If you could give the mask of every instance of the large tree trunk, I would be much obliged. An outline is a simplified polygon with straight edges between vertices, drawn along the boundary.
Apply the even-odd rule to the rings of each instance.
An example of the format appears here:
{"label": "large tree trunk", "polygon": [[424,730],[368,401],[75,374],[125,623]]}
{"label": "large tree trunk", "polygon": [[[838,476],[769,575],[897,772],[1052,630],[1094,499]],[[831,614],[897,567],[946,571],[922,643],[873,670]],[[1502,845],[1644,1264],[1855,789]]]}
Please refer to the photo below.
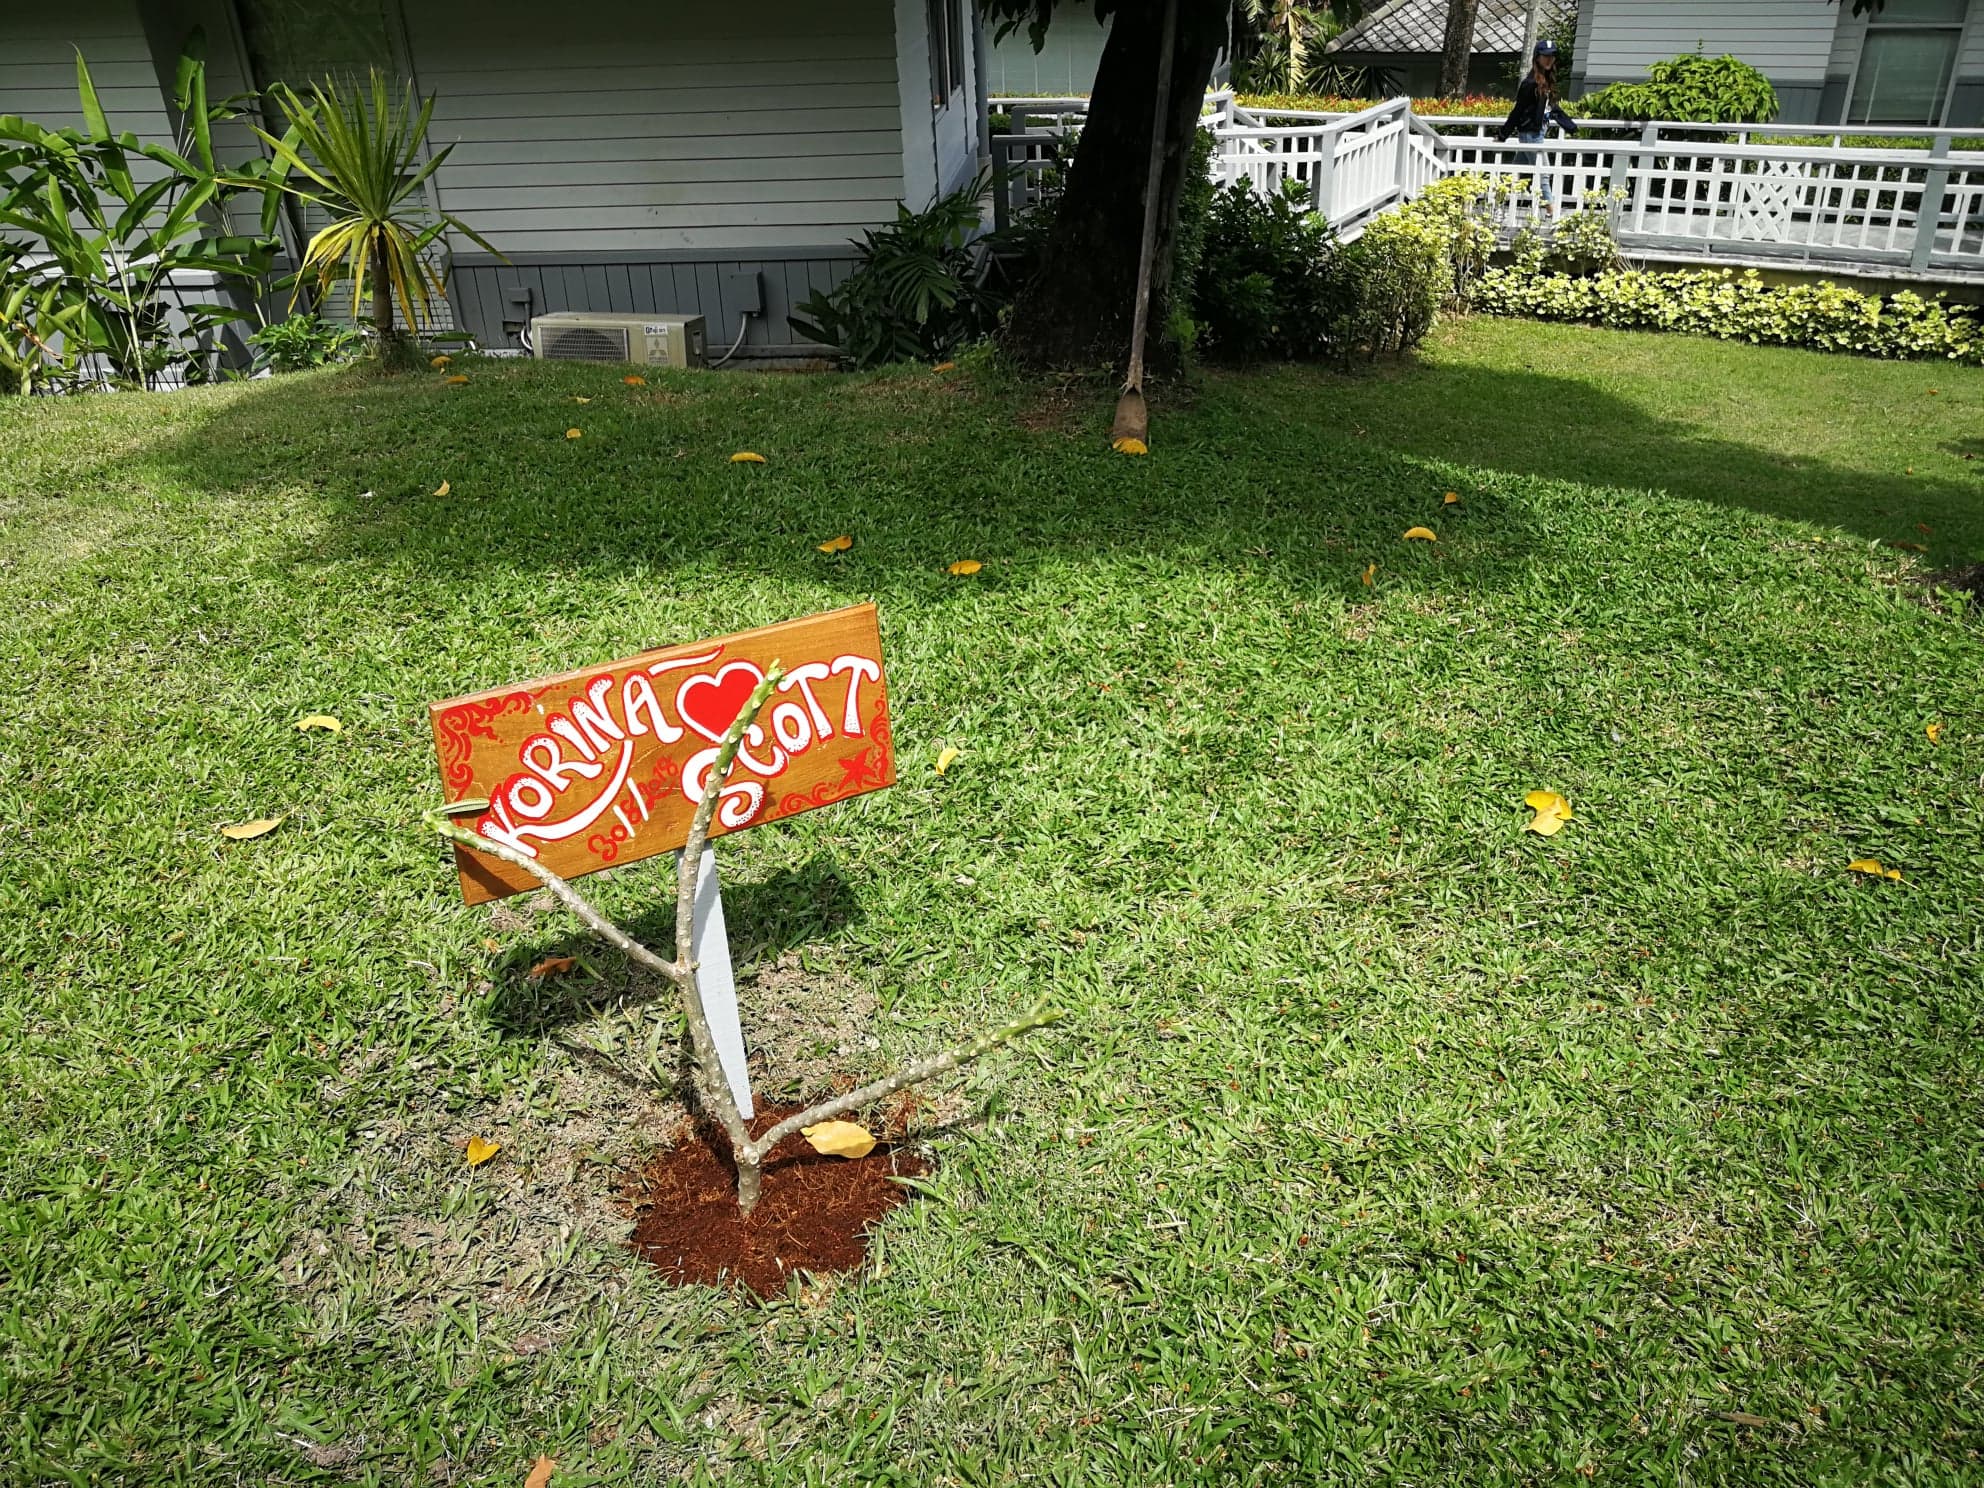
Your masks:
{"label": "large tree trunk", "polygon": [[1440,81],[1440,97],[1447,98],[1458,96],[1465,91],[1479,0],[1449,0],[1447,22],[1443,40]]}
{"label": "large tree trunk", "polygon": [[[1098,68],[1088,111],[1069,177],[1035,277],[1018,296],[1004,341],[1014,359],[1036,368],[1091,369],[1107,365],[1120,371],[1127,360],[1153,121],[1163,9],[1159,0],[1119,7]],[[1171,75],[1151,288],[1151,366],[1162,368],[1176,358],[1162,334],[1167,314],[1181,190],[1205,91],[1227,32],[1227,0],[1178,0],[1178,34]]]}

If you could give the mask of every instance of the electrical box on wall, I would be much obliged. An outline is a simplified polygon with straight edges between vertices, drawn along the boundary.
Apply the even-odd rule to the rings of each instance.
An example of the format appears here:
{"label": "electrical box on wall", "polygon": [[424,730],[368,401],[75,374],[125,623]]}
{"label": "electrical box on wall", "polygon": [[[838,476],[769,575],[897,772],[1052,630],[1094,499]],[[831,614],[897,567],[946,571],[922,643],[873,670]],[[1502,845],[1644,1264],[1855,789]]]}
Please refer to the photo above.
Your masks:
{"label": "electrical box on wall", "polygon": [[706,364],[705,322],[702,316],[629,315],[566,311],[538,316],[531,321],[531,349],[537,359],[558,360],[617,361],[685,368],[703,368]]}

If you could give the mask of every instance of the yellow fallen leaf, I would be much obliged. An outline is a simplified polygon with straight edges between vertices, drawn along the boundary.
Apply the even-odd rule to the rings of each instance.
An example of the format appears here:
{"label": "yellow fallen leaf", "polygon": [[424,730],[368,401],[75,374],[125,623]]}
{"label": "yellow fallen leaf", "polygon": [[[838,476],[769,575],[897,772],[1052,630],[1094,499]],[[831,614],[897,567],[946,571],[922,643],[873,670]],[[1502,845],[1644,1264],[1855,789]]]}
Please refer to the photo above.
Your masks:
{"label": "yellow fallen leaf", "polygon": [[1942,735],[1944,726],[1941,721],[1927,723],[1925,727],[1925,735],[1931,743],[1939,743]]}
{"label": "yellow fallen leaf", "polygon": [[1545,836],[1554,836],[1565,823],[1575,819],[1568,800],[1555,791],[1537,790],[1526,794],[1524,803],[1536,813],[1532,821],[1526,824],[1524,830]]}
{"label": "yellow fallen leaf", "polygon": [[1847,872],[1859,873],[1872,877],[1881,877],[1892,880],[1900,880],[1902,876],[1900,869],[1885,868],[1877,859],[1857,859],[1847,865]]}
{"label": "yellow fallen leaf", "polygon": [[226,838],[237,841],[252,840],[266,835],[274,830],[286,817],[279,816],[274,818],[266,818],[237,823],[221,825],[217,830]]}
{"label": "yellow fallen leaf", "polygon": [[572,970],[576,963],[572,956],[550,956],[544,958],[530,968],[526,975],[527,979],[542,980],[551,976],[564,974]]}
{"label": "yellow fallen leaf", "polygon": [[1368,587],[1374,585],[1374,578],[1378,565],[1373,562],[1368,564],[1362,575],[1362,583]]}
{"label": "yellow fallen leaf", "polygon": [[444,480],[440,485],[432,494],[437,497],[445,497],[450,494],[451,484],[448,480]]}
{"label": "yellow fallen leaf", "polygon": [[955,369],[956,365],[955,361],[951,361],[947,360],[933,366],[932,371],[935,373],[944,373]]}
{"label": "yellow fallen leaf", "polygon": [[576,404],[584,405],[589,404],[593,399],[589,396],[574,395],[573,400]]}
{"label": "yellow fallen leaf", "polygon": [[501,1144],[488,1141],[479,1136],[472,1135],[467,1141],[465,1150],[467,1162],[470,1167],[479,1167],[494,1158],[501,1151]]}
{"label": "yellow fallen leaf", "polygon": [[739,451],[730,457],[731,463],[752,463],[761,464],[766,463],[765,457],[754,452],[746,451]]}
{"label": "yellow fallen leaf", "polygon": [[951,764],[961,757],[962,751],[953,746],[946,746],[940,752],[936,760],[935,769],[940,776],[945,774]]}
{"label": "yellow fallen leaf", "polygon": [[969,576],[980,572],[983,565],[979,560],[971,559],[962,559],[953,562],[948,567],[948,573],[954,576]]}
{"label": "yellow fallen leaf", "polygon": [[876,1145],[876,1138],[859,1124],[841,1120],[835,1120],[802,1128],[802,1134],[817,1151],[823,1154],[857,1159],[868,1155]]}
{"label": "yellow fallen leaf", "polygon": [[336,717],[323,714],[313,714],[300,719],[294,726],[297,731],[302,732],[319,729],[334,733],[341,732],[342,724]]}
{"label": "yellow fallen leaf", "polygon": [[1443,506],[1448,506],[1459,504],[1461,498],[1457,492],[1453,491],[1448,491],[1444,494],[1443,501]]}
{"label": "yellow fallen leaf", "polygon": [[1403,541],[1420,540],[1432,542],[1437,540],[1436,535],[1432,529],[1422,526],[1415,526],[1406,530],[1403,536]]}
{"label": "yellow fallen leaf", "polygon": [[1148,445],[1143,441],[1127,435],[1113,441],[1111,446],[1114,451],[1129,455],[1141,456],[1148,454]]}
{"label": "yellow fallen leaf", "polygon": [[430,367],[438,370],[443,369],[451,364],[452,358],[445,354],[439,354],[430,359]]}
{"label": "yellow fallen leaf", "polygon": [[579,428],[573,427],[565,430],[565,438],[568,440],[576,440],[582,438],[582,432]]}
{"label": "yellow fallen leaf", "polygon": [[465,385],[470,381],[466,375],[456,374],[443,379],[444,385],[453,386]]}
{"label": "yellow fallen leaf", "polygon": [[852,536],[845,534],[841,534],[817,545],[819,551],[829,554],[835,554],[849,550],[853,544]]}
{"label": "yellow fallen leaf", "polygon": [[556,1465],[555,1459],[547,1455],[540,1455],[537,1459],[525,1481],[524,1488],[548,1488]]}
{"label": "yellow fallen leaf", "polygon": [[629,374],[622,379],[625,385],[636,387],[646,385],[646,378],[637,374]]}

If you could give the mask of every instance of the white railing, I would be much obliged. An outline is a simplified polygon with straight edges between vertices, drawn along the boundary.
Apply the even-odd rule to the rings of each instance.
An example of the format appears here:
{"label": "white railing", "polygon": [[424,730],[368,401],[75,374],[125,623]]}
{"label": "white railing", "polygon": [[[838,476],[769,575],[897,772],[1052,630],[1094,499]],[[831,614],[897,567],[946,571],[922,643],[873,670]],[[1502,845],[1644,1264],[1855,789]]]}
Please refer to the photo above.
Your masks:
{"label": "white railing", "polygon": [[[1495,140],[1501,119],[1421,117],[1401,97],[1346,116],[1293,110],[1249,110],[1224,93],[1210,98],[1202,124],[1212,134],[1214,178],[1265,192],[1297,187],[1343,238],[1355,237],[1372,217],[1447,175],[1478,173],[1507,183],[1500,197],[1506,234],[1534,226],[1546,232],[1562,214],[1603,193],[1621,246],[1654,256],[1791,262],[1940,278],[1984,279],[1984,150],[1956,149],[1951,131],[1797,126],[1635,125],[1596,120],[1579,138],[1529,145]],[[1056,162],[1057,137],[1080,124],[1087,102],[1080,99],[1002,100],[1013,116],[1013,132],[994,137],[995,161],[1005,168],[997,197],[998,219],[1008,222],[1038,201],[1041,175]],[[1930,138],[1930,146],[1842,147],[1845,133],[1895,140]],[[1812,143],[1751,143],[1752,138],[1789,135]]]}

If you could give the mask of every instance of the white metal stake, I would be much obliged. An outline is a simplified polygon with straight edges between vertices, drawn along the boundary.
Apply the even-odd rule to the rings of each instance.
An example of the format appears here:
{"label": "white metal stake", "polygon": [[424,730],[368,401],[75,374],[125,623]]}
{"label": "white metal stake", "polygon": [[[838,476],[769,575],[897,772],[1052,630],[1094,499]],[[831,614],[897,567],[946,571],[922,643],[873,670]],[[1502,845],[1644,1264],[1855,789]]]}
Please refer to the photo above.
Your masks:
{"label": "white metal stake", "polygon": [[695,921],[692,953],[697,963],[697,979],[706,1017],[732,1097],[740,1115],[750,1120],[755,1113],[751,1094],[731,958],[713,848],[706,846],[701,858],[695,904]]}

